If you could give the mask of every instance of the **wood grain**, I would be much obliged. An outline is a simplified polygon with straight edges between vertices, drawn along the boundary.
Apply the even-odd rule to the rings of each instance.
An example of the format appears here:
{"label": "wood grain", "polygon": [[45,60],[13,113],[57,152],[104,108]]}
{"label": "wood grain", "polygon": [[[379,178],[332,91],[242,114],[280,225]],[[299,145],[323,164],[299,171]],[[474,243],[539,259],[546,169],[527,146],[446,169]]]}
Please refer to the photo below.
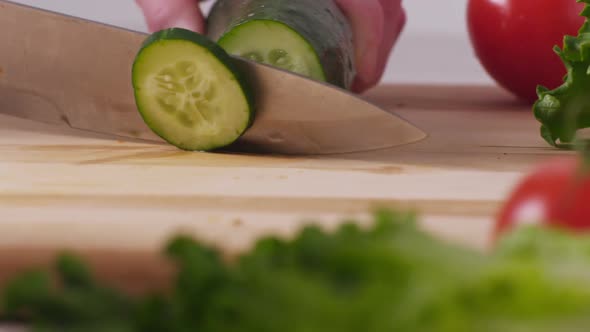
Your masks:
{"label": "wood grain", "polygon": [[130,291],[141,291],[166,284],[169,270],[156,255],[168,237],[180,232],[188,233],[221,249],[230,256],[248,249],[257,238],[270,234],[290,237],[307,222],[316,222],[329,229],[348,217],[364,218],[376,207],[410,209],[420,213],[423,228],[448,240],[481,249],[487,247],[487,236],[495,214],[503,200],[523,174],[540,161],[565,153],[548,147],[541,139],[529,106],[520,104],[502,90],[485,86],[381,86],[365,95],[369,100],[408,119],[427,132],[430,137],[420,142],[387,150],[328,156],[289,156],[236,153],[195,153],[180,151],[165,144],[118,140],[97,134],[61,128],[0,115],[0,282],[26,268],[49,262],[55,253],[63,249],[76,250],[90,259],[102,278]]}

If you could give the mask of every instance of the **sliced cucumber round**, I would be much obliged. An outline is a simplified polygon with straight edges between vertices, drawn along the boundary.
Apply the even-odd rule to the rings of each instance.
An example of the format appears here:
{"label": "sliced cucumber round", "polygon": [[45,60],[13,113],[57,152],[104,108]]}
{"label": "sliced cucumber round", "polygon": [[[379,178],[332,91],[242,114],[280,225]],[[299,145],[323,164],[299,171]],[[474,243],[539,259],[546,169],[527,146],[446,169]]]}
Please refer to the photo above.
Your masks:
{"label": "sliced cucumber round", "polygon": [[133,65],[132,80],[137,107],[143,119],[153,132],[171,144],[183,150],[200,151],[210,151],[225,147],[233,143],[251,126],[254,116],[253,97],[246,82],[237,68],[233,65],[231,57],[219,46],[207,38],[195,32],[179,28],[173,28],[157,32],[148,37],[137,54]]}

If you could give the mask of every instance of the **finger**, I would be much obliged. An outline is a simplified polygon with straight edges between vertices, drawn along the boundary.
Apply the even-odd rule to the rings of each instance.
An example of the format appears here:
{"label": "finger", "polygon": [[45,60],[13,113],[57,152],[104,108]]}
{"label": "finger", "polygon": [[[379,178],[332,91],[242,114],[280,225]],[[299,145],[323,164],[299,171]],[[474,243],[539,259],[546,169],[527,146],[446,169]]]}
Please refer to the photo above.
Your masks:
{"label": "finger", "polygon": [[[349,20],[353,30],[353,37],[355,48],[355,61],[357,72],[357,76],[354,81],[362,82],[369,81],[374,77],[378,67],[379,53],[379,48],[383,40],[384,26],[384,19],[383,10],[379,0],[336,0],[340,7]],[[353,89],[359,84],[355,82]],[[364,86],[361,82],[360,86]]]}
{"label": "finger", "polygon": [[360,88],[364,90],[376,84],[381,80],[391,54],[405,26],[406,22],[406,15],[404,10],[401,5],[401,0],[381,0],[384,14],[384,30],[383,39],[380,47],[379,47],[377,67],[373,77],[370,78],[366,86]]}
{"label": "finger", "polygon": [[137,4],[142,10],[148,26],[148,29],[152,32],[175,27],[189,29],[203,34],[205,29],[204,19],[197,0],[135,0]]}
{"label": "finger", "polygon": [[383,9],[385,26],[384,24],[384,31],[382,43],[379,52],[378,68],[377,73],[381,72],[382,74],[392,50],[405,26],[406,20],[405,12],[401,5],[401,0],[380,0]]}

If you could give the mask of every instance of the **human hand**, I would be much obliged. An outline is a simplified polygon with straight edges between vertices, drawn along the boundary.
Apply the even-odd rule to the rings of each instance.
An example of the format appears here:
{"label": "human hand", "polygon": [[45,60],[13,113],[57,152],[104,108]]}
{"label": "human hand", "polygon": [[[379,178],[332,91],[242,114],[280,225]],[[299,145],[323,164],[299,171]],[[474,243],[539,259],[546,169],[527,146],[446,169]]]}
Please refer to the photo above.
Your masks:
{"label": "human hand", "polygon": [[353,30],[357,73],[352,88],[354,92],[362,92],[376,85],[381,79],[391,52],[404,28],[406,21],[406,16],[400,0],[335,0],[349,20]]}
{"label": "human hand", "polygon": [[[352,89],[355,92],[361,93],[374,86],[380,81],[384,72],[389,56],[405,25],[406,16],[401,4],[401,0],[335,0],[351,23],[354,35],[355,52],[357,72]],[[172,27],[179,27],[189,29],[201,33],[205,33],[205,19],[197,3],[200,0],[135,0],[142,10],[147,22],[148,28],[151,32]]]}

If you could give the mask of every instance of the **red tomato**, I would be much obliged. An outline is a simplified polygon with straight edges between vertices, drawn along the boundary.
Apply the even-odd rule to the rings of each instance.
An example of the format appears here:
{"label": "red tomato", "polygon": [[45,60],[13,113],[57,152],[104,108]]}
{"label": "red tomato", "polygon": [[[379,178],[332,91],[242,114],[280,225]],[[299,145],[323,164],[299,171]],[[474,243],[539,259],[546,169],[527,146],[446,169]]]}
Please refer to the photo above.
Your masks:
{"label": "red tomato", "polygon": [[499,213],[495,227],[493,239],[497,239],[502,234],[522,224],[531,223],[577,231],[590,231],[590,172],[582,172],[580,160],[576,158],[565,158],[561,157],[540,165],[523,179],[516,187]]}
{"label": "red tomato", "polygon": [[556,45],[562,48],[564,35],[577,35],[584,21],[580,14],[584,7],[584,3],[579,3],[575,0],[469,0],[467,11],[467,23],[471,44],[480,63],[491,77],[501,86],[521,98],[529,102],[537,100],[536,87],[540,84],[552,89],[562,84],[566,69],[560,58],[552,49]]}

